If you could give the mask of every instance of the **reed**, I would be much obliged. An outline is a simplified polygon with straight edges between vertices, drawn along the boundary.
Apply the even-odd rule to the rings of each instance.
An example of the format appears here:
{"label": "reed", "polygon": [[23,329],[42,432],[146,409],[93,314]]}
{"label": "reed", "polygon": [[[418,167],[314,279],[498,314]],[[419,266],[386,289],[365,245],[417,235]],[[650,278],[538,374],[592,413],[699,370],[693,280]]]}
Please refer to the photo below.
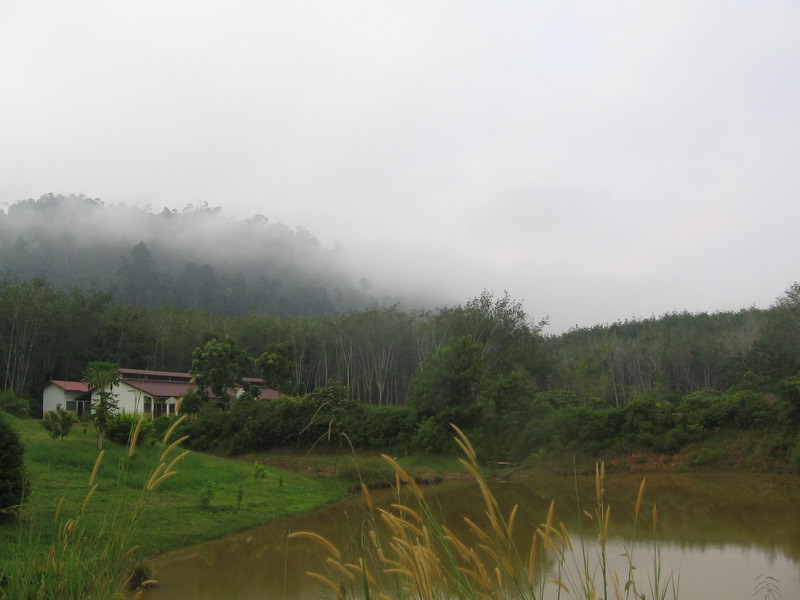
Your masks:
{"label": "reed", "polygon": [[[133,431],[126,459],[119,462],[116,488],[101,490],[96,479],[105,455],[103,450],[98,454],[86,485],[87,490],[78,510],[69,511],[63,498],[57,504],[52,522],[20,523],[13,561],[9,561],[0,568],[0,599],[5,600],[106,600],[119,596],[127,588],[134,599],[141,597],[142,590],[156,582],[149,579],[147,571],[136,558],[136,550],[131,541],[135,526],[143,509],[161,482],[175,474],[175,466],[185,456],[184,452],[172,457],[178,446],[165,436],[163,443],[164,451],[141,492],[133,498],[127,493],[125,483],[130,462],[134,457],[136,441],[141,426],[138,422]],[[102,511],[100,518],[89,519],[93,497],[103,492],[110,496],[109,503]]]}
{"label": "reed", "polygon": [[669,591],[677,598],[677,578],[661,576],[660,556],[655,552],[653,569],[645,585],[635,579],[641,576],[634,563],[634,548],[644,543],[637,538],[645,488],[644,479],[639,487],[635,503],[633,533],[625,542],[625,564],[615,568],[609,559],[611,532],[611,506],[605,500],[605,469],[602,462],[596,465],[594,499],[589,507],[578,506],[587,527],[575,541],[563,522],[556,522],[555,507],[552,503],[544,519],[524,542],[518,519],[518,504],[505,514],[481,472],[475,451],[466,435],[454,426],[457,442],[463,454],[461,462],[478,488],[482,500],[483,520],[479,523],[464,516],[465,533],[458,534],[444,523],[422,489],[393,458],[384,457],[396,474],[395,502],[384,508],[375,508],[366,489],[367,506],[357,559],[348,559],[333,543],[313,532],[299,531],[288,536],[292,540],[308,539],[317,544],[326,556],[322,568],[307,572],[330,594],[341,600],[449,600],[456,599],[505,600],[509,599],[534,600],[568,597],[589,600],[664,598]]}

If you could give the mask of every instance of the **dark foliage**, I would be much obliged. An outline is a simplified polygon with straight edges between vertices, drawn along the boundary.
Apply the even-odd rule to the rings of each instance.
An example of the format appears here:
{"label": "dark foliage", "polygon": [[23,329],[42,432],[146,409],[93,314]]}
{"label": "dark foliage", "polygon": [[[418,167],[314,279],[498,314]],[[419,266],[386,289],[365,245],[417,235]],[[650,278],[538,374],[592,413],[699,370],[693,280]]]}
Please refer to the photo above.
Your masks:
{"label": "dark foliage", "polygon": [[13,510],[24,502],[27,495],[27,483],[24,465],[24,449],[18,434],[0,413],[0,511]]}
{"label": "dark foliage", "polygon": [[188,446],[200,450],[220,450],[232,455],[277,448],[326,451],[379,449],[388,450],[407,446],[410,426],[407,410],[401,408],[369,406],[347,399],[347,390],[339,384],[331,383],[302,398],[285,397],[272,401],[259,401],[238,404],[227,412],[209,407],[201,411],[197,418],[183,424],[183,433],[189,435]]}

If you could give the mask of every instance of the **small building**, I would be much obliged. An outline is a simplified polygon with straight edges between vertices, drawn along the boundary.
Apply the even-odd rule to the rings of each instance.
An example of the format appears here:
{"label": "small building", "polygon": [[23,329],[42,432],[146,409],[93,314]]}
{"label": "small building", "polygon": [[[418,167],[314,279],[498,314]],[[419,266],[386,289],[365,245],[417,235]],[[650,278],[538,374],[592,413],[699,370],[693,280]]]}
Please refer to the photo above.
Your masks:
{"label": "small building", "polygon": [[[119,412],[130,414],[145,414],[154,417],[165,415],[170,416],[175,414],[177,404],[181,396],[198,388],[191,375],[187,373],[120,368],[120,383],[111,390],[117,401]],[[87,384],[81,382],[51,381],[45,388],[43,399],[43,412],[55,410],[58,404],[80,416],[89,413],[91,404],[99,400],[98,390],[90,390]],[[266,400],[276,398],[281,395],[277,391],[267,387],[263,379],[245,378],[245,383],[259,391],[259,397]],[[239,396],[243,391],[241,387],[233,390],[233,396]]]}
{"label": "small building", "polygon": [[[191,375],[187,373],[155,371],[120,368],[120,385],[112,390],[117,399],[119,411],[131,414],[145,413],[155,417],[164,415],[168,416],[175,415],[178,399],[188,392],[198,387],[193,381]],[[98,396],[95,391],[93,395],[93,400],[97,400]]]}
{"label": "small building", "polygon": [[53,411],[60,407],[73,412],[80,417],[89,413],[91,400],[90,390],[88,384],[82,382],[78,382],[57,380],[51,380],[43,390],[43,412]]}

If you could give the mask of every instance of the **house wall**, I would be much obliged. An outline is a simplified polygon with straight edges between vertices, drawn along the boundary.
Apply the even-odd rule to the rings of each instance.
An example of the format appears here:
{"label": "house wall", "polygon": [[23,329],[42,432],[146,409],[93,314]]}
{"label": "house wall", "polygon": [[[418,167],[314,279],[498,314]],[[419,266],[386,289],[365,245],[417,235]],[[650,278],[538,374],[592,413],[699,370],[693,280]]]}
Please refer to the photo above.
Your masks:
{"label": "house wall", "polygon": [[[43,391],[43,396],[42,407],[43,413],[56,410],[59,405],[64,409],[72,412],[80,417],[88,413],[89,409],[85,394],[81,392],[65,390],[56,384],[49,384]],[[78,398],[82,398],[82,401],[77,401]]]}
{"label": "house wall", "polygon": [[[123,382],[118,385],[113,387],[112,392],[118,403],[118,411],[122,413],[131,414],[139,414],[144,412],[144,404],[147,397],[144,393],[130,386]],[[92,404],[98,404],[100,397],[99,390],[92,391]]]}
{"label": "house wall", "polygon": [[[114,386],[112,391],[118,402],[118,412],[128,414],[153,414],[154,399],[150,396],[124,382],[120,382],[119,386]],[[176,413],[174,407],[178,399],[175,398],[171,398],[165,401],[171,407],[166,411],[171,415]],[[99,401],[99,393],[95,390],[92,394],[92,403],[95,404]],[[162,399],[155,401],[160,404],[164,402]]]}
{"label": "house wall", "polygon": [[43,402],[42,406],[43,412],[54,411],[60,403],[62,408],[66,409],[67,398],[65,390],[54,384],[49,384],[43,391]]}

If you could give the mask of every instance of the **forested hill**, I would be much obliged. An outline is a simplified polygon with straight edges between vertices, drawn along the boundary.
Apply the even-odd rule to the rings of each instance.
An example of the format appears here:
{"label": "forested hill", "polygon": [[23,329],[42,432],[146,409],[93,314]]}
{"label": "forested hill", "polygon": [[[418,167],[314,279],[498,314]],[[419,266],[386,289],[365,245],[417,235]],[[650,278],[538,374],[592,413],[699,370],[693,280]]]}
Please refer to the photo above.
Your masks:
{"label": "forested hill", "polygon": [[177,210],[166,208],[157,213],[140,208],[109,204],[81,195],[49,195],[12,204],[5,214],[0,211],[0,277],[20,281],[42,277],[58,289],[111,290],[117,302],[149,308],[165,305],[236,315],[263,309],[288,317],[364,308],[375,304],[362,283],[355,283],[345,274],[336,251],[323,248],[317,239],[302,227],[292,229],[260,215],[239,223],[221,215],[219,209],[202,206]]}

